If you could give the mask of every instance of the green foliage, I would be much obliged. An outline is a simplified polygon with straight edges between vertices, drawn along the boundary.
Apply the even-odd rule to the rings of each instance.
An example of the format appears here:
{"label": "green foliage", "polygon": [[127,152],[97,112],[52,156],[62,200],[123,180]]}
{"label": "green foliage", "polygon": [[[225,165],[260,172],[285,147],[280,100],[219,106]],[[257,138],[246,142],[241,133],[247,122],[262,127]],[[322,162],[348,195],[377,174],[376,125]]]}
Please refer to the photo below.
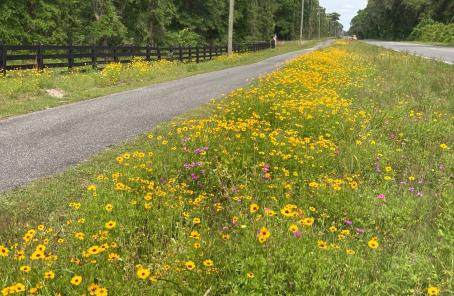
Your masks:
{"label": "green foliage", "polygon": [[[412,32],[411,39],[415,39],[417,35],[422,33],[416,28],[418,24],[429,18],[441,23],[448,23],[454,21],[454,1],[448,0],[389,0],[385,1],[379,0],[370,0],[367,6],[364,10],[360,10],[351,22],[350,34],[355,34],[362,38],[399,39],[407,39]],[[444,30],[437,27],[430,30],[438,32],[437,38],[450,39],[445,36],[440,37],[445,34],[440,31]]]}
{"label": "green foliage", "polygon": [[413,30],[409,37],[410,40],[417,40],[421,38],[422,32],[425,26],[431,25],[435,23],[435,21],[430,18],[425,18],[421,20],[421,21]]}
{"label": "green foliage", "polygon": [[201,45],[202,43],[202,37],[188,28],[186,28],[176,32],[172,32],[168,33],[167,38],[166,38],[169,45],[176,46],[181,46],[185,47],[190,46],[194,46]]}
{"label": "green foliage", "polygon": [[450,24],[445,24],[434,21],[430,19],[425,19],[419,23],[414,29],[410,35],[409,39],[414,40],[432,42],[437,42],[450,44],[454,44],[454,23]]}
{"label": "green foliage", "polygon": [[[0,40],[9,44],[65,44],[69,42],[76,44],[96,44],[103,45],[136,44],[166,45],[177,44],[193,45],[197,42],[208,44],[225,44],[227,39],[228,0],[114,0],[2,0],[0,4],[0,18],[2,22],[0,29]],[[247,41],[268,40],[276,33],[279,39],[291,40],[299,38],[299,29],[301,14],[301,0],[235,0],[235,14],[234,41],[238,43]],[[318,23],[317,10],[320,6],[318,0],[306,1],[305,14],[305,39],[318,34]],[[321,36],[327,36],[329,30],[327,17],[322,9],[321,22]],[[331,19],[338,23],[338,14],[332,14]]]}

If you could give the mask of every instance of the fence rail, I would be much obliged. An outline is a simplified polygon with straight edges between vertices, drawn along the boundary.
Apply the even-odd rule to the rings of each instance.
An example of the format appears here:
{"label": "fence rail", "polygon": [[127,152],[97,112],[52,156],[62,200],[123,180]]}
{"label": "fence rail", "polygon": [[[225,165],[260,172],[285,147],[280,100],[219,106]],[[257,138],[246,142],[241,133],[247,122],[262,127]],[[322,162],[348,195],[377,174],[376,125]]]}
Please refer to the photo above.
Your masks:
{"label": "fence rail", "polygon": [[[5,74],[7,70],[18,69],[38,69],[64,67],[70,68],[90,65],[95,69],[100,65],[114,62],[121,63],[130,63],[133,57],[141,57],[148,61],[159,60],[164,59],[174,61],[202,62],[227,53],[227,46],[178,47],[127,46],[91,46],[69,45],[7,45],[0,42],[0,70]],[[271,43],[266,41],[257,42],[234,45],[232,50],[236,53],[249,52],[264,50],[271,47]]]}

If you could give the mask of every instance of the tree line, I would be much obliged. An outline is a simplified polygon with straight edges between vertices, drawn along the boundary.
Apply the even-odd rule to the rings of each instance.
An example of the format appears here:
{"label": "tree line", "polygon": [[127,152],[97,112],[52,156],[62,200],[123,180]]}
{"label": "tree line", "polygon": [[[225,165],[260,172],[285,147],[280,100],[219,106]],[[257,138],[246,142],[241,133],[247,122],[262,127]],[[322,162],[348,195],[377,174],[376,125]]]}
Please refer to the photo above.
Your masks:
{"label": "tree line", "polygon": [[[207,44],[225,44],[227,39],[228,0],[0,0],[0,41],[9,44],[85,44],[108,45],[128,44],[145,45],[184,45]],[[301,0],[235,0],[235,9],[234,42],[241,42],[264,40],[270,40],[276,32],[279,39],[291,40],[298,39],[301,14]],[[317,0],[305,0],[304,20],[304,38],[318,37],[318,14],[320,10],[320,26],[321,36],[326,36],[340,28],[339,14],[332,14],[330,19]]]}
{"label": "tree line", "polygon": [[[351,22],[350,34],[355,34],[362,38],[376,38],[383,39],[400,40],[409,38],[414,29],[421,23],[423,24],[417,28],[420,30],[422,25],[436,23],[445,24],[447,29],[449,24],[454,22],[454,0],[369,0],[366,8],[358,12]],[[416,33],[413,33],[414,38]]]}

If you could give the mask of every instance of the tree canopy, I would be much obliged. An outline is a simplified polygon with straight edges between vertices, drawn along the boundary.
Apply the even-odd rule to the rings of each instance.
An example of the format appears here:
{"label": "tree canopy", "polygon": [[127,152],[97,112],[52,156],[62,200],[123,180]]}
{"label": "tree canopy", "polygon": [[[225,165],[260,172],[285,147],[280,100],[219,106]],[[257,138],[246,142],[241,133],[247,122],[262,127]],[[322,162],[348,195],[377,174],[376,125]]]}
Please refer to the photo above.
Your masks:
{"label": "tree canopy", "polygon": [[[100,44],[105,45],[128,44],[153,44],[157,45],[182,44],[217,44],[226,42],[228,11],[228,0],[1,0],[0,5],[0,40],[9,44],[65,44],[70,42],[74,44]],[[235,0],[235,42],[258,40],[269,40],[276,33],[280,39],[290,40],[299,38],[299,30],[301,14],[301,0]],[[318,35],[318,19],[317,12],[320,7],[319,0],[305,0],[305,39]],[[330,27],[326,12],[321,8],[321,35],[326,36]],[[342,26],[338,22],[338,14],[331,14],[331,19],[336,22],[336,26]]]}
{"label": "tree canopy", "polygon": [[406,39],[417,25],[425,19],[431,19],[438,22],[447,24],[454,22],[454,1],[450,0],[369,0],[366,8],[359,11],[357,15],[352,19],[351,24],[350,33],[355,34],[362,38],[399,39]]}

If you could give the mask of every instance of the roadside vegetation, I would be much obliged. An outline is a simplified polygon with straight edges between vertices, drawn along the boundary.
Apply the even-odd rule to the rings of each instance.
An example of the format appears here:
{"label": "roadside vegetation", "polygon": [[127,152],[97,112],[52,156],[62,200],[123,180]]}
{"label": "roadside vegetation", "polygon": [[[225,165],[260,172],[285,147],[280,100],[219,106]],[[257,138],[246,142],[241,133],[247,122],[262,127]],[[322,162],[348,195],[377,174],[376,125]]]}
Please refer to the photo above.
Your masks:
{"label": "roadside vegetation", "polygon": [[434,21],[430,19],[425,19],[418,24],[413,30],[409,37],[410,40],[427,42],[438,43],[442,45],[454,45],[454,23],[446,24]]}
{"label": "roadside vegetation", "polygon": [[8,71],[6,76],[0,75],[0,118],[21,114],[88,99],[121,91],[157,83],[186,77],[192,75],[257,62],[266,58],[284,53],[314,46],[318,41],[307,41],[302,45],[295,43],[289,43],[278,47],[274,49],[270,49],[259,52],[236,54],[230,57],[226,56],[221,56],[200,64],[192,63],[171,62],[165,60],[149,62],[137,58],[130,64],[109,64],[101,71],[94,70],[90,67],[82,68],[76,68],[70,71],[63,69],[58,70],[48,69],[43,71],[31,70],[22,70]]}
{"label": "roadside vegetation", "polygon": [[447,45],[454,43],[454,1],[450,0],[390,0],[386,1],[378,0],[369,0],[365,9],[359,10],[357,15],[351,20],[350,34],[354,34],[363,39],[404,40],[409,40],[431,42],[435,42]]}
{"label": "roadside vegetation", "polygon": [[170,121],[129,143],[113,148],[66,172],[0,195],[0,287],[3,295],[22,293],[48,295],[132,295],[172,295],[453,295],[454,190],[452,185],[454,158],[452,153],[454,128],[453,124],[454,72],[452,66],[355,42],[338,41],[335,46],[298,57],[279,70],[200,109]]}

